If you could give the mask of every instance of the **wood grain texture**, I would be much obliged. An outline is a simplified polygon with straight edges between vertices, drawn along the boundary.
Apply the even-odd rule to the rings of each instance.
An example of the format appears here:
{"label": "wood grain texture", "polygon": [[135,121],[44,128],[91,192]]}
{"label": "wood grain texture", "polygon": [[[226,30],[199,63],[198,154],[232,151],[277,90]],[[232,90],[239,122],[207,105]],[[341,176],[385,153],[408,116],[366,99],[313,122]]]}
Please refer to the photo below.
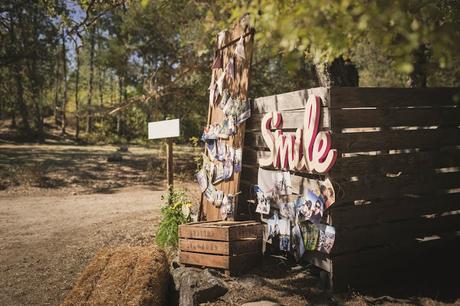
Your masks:
{"label": "wood grain texture", "polygon": [[368,227],[364,227],[347,230],[345,229],[336,231],[336,239],[331,254],[338,254],[389,244],[393,244],[399,241],[411,238],[421,238],[434,235],[441,235],[447,232],[452,232],[460,230],[460,214],[438,217],[422,217],[405,220],[398,222],[393,222],[377,224]]}
{"label": "wood grain texture", "polygon": [[[252,33],[244,37],[245,59],[243,60],[235,58],[235,79],[230,79],[226,78],[227,87],[232,97],[239,97],[242,101],[249,98],[248,94],[250,77],[250,71],[252,58],[254,39],[254,29],[243,23],[237,22],[232,29],[227,32],[226,38],[224,45],[242,36],[247,33]],[[216,207],[211,203],[202,195],[201,199],[199,220],[222,220],[220,208]],[[237,195],[239,191],[239,187],[240,173],[234,173],[232,177],[227,181],[223,181],[217,184],[216,188],[224,192],[224,194]],[[230,137],[225,142],[236,149],[243,146],[245,133],[245,121],[237,127],[236,135]],[[223,112],[216,106],[210,105],[208,109],[208,118],[207,125],[218,122],[222,123],[224,116]],[[233,56],[233,51],[236,44],[234,44],[222,50],[223,58],[223,67],[226,67],[230,57]],[[212,83],[225,71],[222,69],[213,69],[212,76]],[[236,195],[233,210],[233,218],[237,217],[238,209],[238,197]]]}
{"label": "wood grain texture", "polygon": [[431,106],[456,105],[455,101],[460,92],[460,88],[376,88],[354,87],[335,87],[330,89],[330,97],[331,101],[329,106],[332,108],[345,108],[368,107],[395,107],[418,106]]}
{"label": "wood grain texture", "polygon": [[429,107],[427,108],[393,108],[359,109],[332,109],[330,112],[331,120],[334,124],[334,130],[340,132],[339,129],[348,128],[373,127],[389,127],[412,126],[437,126],[442,124],[444,126],[456,126],[460,125],[460,107]]}

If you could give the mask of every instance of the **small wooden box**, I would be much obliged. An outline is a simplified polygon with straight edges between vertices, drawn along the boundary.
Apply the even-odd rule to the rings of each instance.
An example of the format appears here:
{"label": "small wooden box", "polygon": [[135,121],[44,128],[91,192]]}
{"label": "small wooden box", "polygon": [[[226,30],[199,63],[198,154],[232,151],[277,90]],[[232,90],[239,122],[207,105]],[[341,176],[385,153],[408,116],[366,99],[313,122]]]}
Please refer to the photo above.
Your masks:
{"label": "small wooden box", "polygon": [[263,226],[261,223],[253,221],[210,221],[208,222],[200,222],[185,224],[179,226],[179,233],[180,263],[188,265],[202,266],[224,270],[226,274],[238,274],[260,262],[262,254],[262,240]]}

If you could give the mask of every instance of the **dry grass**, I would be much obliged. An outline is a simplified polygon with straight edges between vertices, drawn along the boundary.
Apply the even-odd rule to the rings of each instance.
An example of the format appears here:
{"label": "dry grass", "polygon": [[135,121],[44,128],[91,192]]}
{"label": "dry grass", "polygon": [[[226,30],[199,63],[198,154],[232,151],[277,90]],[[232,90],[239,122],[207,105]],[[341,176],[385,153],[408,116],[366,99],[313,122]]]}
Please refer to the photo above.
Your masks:
{"label": "dry grass", "polygon": [[168,263],[164,252],[151,246],[144,247],[122,246],[115,248],[109,248],[101,250],[84,270],[72,290],[68,295],[62,305],[68,306],[71,305],[165,305],[170,278]]}

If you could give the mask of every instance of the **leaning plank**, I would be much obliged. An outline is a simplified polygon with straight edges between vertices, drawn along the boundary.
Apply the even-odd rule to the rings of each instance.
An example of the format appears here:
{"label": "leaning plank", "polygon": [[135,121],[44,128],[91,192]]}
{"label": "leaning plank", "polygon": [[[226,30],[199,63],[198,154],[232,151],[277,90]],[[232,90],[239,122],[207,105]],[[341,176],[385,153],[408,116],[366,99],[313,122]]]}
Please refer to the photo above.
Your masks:
{"label": "leaning plank", "polygon": [[460,88],[375,88],[353,87],[335,87],[330,89],[331,108],[344,108],[367,107],[391,107],[414,106],[427,106],[456,105],[454,97],[460,94]]}

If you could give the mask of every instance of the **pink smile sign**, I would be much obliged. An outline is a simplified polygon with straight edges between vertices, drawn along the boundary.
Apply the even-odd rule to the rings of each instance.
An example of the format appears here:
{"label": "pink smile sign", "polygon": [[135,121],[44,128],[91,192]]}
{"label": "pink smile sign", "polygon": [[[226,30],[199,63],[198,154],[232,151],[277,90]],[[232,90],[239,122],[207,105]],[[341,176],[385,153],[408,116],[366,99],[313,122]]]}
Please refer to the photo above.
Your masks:
{"label": "pink smile sign", "polygon": [[[282,114],[279,112],[271,112],[266,114],[263,118],[261,124],[262,135],[264,140],[270,151],[270,156],[259,160],[261,166],[272,166],[279,168],[294,170],[305,170],[310,172],[325,173],[329,171],[335,163],[337,156],[337,150],[331,148],[331,136],[329,132],[325,131],[319,131],[321,101],[319,97],[310,95],[306,103],[303,124],[303,128],[298,128],[295,133],[285,135],[281,130],[282,126]],[[272,129],[277,129],[273,132],[272,133]]]}

